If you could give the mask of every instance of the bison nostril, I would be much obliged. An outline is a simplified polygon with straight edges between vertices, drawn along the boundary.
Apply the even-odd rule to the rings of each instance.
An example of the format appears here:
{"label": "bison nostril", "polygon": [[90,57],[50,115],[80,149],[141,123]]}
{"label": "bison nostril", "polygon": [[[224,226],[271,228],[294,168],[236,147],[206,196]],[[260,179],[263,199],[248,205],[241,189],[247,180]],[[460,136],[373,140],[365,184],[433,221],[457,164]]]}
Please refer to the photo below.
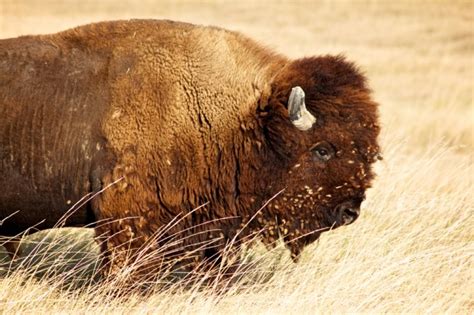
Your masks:
{"label": "bison nostril", "polygon": [[345,208],[343,211],[343,213],[347,216],[351,217],[351,218],[355,219],[359,216],[360,210],[355,208]]}
{"label": "bison nostril", "polygon": [[337,215],[339,221],[340,219],[340,224],[345,225],[349,224],[353,222],[357,219],[360,214],[360,208],[358,202],[349,201],[340,204],[335,208]]}

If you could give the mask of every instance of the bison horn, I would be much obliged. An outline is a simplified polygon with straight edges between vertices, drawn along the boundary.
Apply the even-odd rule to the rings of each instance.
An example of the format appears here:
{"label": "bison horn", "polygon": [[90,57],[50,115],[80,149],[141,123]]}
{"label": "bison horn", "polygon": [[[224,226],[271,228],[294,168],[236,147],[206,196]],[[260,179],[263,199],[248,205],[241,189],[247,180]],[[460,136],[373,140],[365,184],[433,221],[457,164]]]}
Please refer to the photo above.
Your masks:
{"label": "bison horn", "polygon": [[302,88],[298,86],[293,87],[289,97],[288,108],[290,119],[294,126],[300,130],[305,131],[311,128],[316,121],[316,118],[306,109],[305,100],[305,94]]}

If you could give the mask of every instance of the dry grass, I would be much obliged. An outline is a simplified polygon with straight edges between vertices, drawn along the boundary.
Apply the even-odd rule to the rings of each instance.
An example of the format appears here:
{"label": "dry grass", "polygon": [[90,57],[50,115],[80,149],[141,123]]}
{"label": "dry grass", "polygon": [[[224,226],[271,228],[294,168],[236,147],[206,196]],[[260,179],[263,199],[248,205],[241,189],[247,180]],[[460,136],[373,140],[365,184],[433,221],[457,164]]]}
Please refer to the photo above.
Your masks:
{"label": "dry grass", "polygon": [[[166,18],[221,26],[241,31],[293,57],[307,55],[344,52],[349,58],[357,61],[366,72],[380,104],[383,124],[382,142],[385,160],[377,165],[379,176],[364,205],[362,217],[353,225],[324,234],[320,241],[306,250],[299,265],[292,264],[286,252],[281,247],[272,252],[257,250],[250,255],[259,262],[253,272],[257,275],[269,270],[272,276],[267,282],[248,286],[241,284],[224,293],[211,290],[182,289],[178,286],[153,293],[146,297],[137,295],[119,296],[112,290],[117,283],[111,281],[99,286],[88,282],[79,290],[65,290],[69,272],[60,270],[66,256],[57,254],[41,258],[43,265],[33,260],[35,250],[23,264],[30,267],[0,279],[0,311],[6,313],[298,313],[354,312],[472,313],[474,309],[474,198],[473,179],[474,119],[473,106],[474,66],[473,2],[374,1],[305,3],[301,2],[282,2],[255,4],[243,1],[237,3],[180,1],[176,2],[128,1],[35,1],[3,0],[0,4],[0,37],[8,37],[24,34],[51,32],[92,21],[134,17]],[[90,231],[59,234],[65,241],[53,241],[54,246],[66,246],[66,251],[89,253],[82,265],[73,269],[89,274],[96,248],[92,246]],[[54,260],[47,273],[57,272],[57,277],[40,279],[33,277],[31,272]],[[24,244],[25,252],[32,251]]]}

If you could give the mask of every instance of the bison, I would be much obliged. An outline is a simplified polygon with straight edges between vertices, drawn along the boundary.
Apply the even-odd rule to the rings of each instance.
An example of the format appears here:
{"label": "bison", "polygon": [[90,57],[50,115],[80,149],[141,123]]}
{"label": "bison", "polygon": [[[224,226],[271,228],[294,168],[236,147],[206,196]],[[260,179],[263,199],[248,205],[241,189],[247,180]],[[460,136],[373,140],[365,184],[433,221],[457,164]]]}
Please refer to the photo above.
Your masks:
{"label": "bison", "polygon": [[[32,226],[36,229],[50,228],[62,217],[66,216],[65,226],[81,226],[95,223],[96,235],[105,239],[102,249],[109,262],[109,273],[130,264],[125,256],[146,246],[155,250],[168,246],[161,254],[162,258],[180,257],[192,252],[193,261],[218,260],[229,243],[238,245],[255,233],[269,246],[281,237],[296,261],[305,246],[317,240],[322,232],[351,223],[359,216],[360,206],[374,176],[372,166],[379,154],[377,139],[379,133],[378,104],[373,101],[364,76],[355,65],[341,56],[310,57],[293,60],[274,52],[239,33],[220,28],[157,20],[131,20],[94,23],[50,35],[26,36],[0,40],[0,212],[0,235],[17,235]],[[68,212],[72,205],[91,194],[95,196],[79,204],[74,211]]]}

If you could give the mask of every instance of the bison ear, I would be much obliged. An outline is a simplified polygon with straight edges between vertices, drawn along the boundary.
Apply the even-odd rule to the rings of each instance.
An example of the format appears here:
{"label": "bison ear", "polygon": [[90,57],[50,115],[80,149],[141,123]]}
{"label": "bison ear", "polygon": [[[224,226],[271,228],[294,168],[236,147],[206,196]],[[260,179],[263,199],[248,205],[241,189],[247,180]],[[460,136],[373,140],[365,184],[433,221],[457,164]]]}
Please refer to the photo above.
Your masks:
{"label": "bison ear", "polygon": [[306,109],[305,100],[305,94],[302,88],[298,86],[292,88],[289,98],[288,103],[288,110],[290,119],[294,126],[300,130],[305,131],[311,128],[316,121],[316,118]]}

